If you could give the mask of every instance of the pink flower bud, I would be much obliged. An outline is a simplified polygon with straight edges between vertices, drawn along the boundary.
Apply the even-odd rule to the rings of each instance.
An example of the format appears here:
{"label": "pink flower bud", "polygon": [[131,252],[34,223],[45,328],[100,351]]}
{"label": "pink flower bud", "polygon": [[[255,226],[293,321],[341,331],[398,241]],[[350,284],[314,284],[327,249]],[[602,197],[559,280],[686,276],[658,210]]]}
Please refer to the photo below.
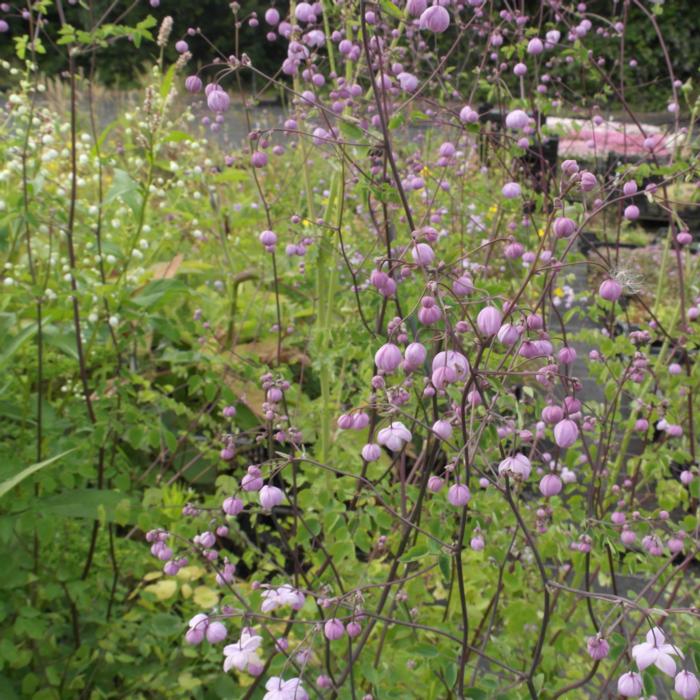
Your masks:
{"label": "pink flower bud", "polygon": [[462,484],[454,484],[448,489],[447,498],[449,503],[456,507],[463,507],[469,502],[471,495],[467,486]]}
{"label": "pink flower bud", "polygon": [[478,313],[476,323],[477,327],[482,335],[486,337],[490,337],[496,334],[500,329],[503,317],[501,311],[495,307],[491,306],[487,306]]}
{"label": "pink flower bud", "polygon": [[557,405],[552,404],[545,407],[542,411],[542,420],[546,423],[552,425],[558,423],[562,420],[563,416],[563,411],[561,407]]}
{"label": "pink flower bud", "polygon": [[412,257],[416,265],[420,267],[426,267],[431,264],[435,256],[435,254],[431,246],[426,243],[417,243],[412,249]]}
{"label": "pink flower bud", "polygon": [[508,129],[522,130],[529,125],[529,118],[526,112],[522,110],[516,109],[507,114],[505,122]]}
{"label": "pink flower bud", "polygon": [[542,53],[544,49],[543,41],[537,37],[535,37],[529,41],[527,48],[527,53],[531,55],[538,55]]}
{"label": "pink flower bud", "polygon": [[561,448],[567,448],[573,445],[576,441],[579,435],[579,431],[578,427],[574,421],[569,419],[564,419],[557,423],[554,428],[554,436],[556,444]]}
{"label": "pink flower bud", "polygon": [[264,15],[266,23],[273,27],[278,25],[280,21],[280,15],[277,9],[273,8],[268,8]]}
{"label": "pink flower bud", "polygon": [[643,685],[641,677],[638,673],[630,672],[624,674],[618,679],[617,689],[619,694],[625,697],[640,697],[643,691]]}
{"label": "pink flower bud", "polygon": [[607,640],[597,637],[589,637],[587,640],[587,647],[588,653],[593,660],[599,661],[607,657],[609,653],[609,645]]}
{"label": "pink flower bud", "polygon": [[207,104],[210,110],[219,114],[227,111],[230,105],[230,99],[227,93],[220,88],[217,88],[208,93],[207,100]]}
{"label": "pink flower bud", "polygon": [[597,180],[594,174],[588,171],[581,172],[580,181],[581,189],[585,192],[590,192],[595,188],[597,184]]}
{"label": "pink flower bud", "polygon": [[408,0],[406,5],[406,9],[409,15],[413,17],[418,17],[426,10],[427,4],[427,0]]}
{"label": "pink flower bud", "polygon": [[478,534],[471,538],[470,543],[470,547],[475,551],[481,551],[485,548],[485,543],[483,537],[479,534]]}
{"label": "pink flower bud", "polygon": [[254,168],[261,168],[265,167],[268,163],[268,157],[266,153],[262,151],[255,151],[251,157],[251,163]]}
{"label": "pink flower bud", "polygon": [[467,105],[468,106],[463,107],[459,114],[460,121],[464,123],[471,124],[476,123],[479,119],[479,115],[471,106]]}
{"label": "pink flower bud", "polygon": [[624,211],[624,217],[630,221],[634,221],[638,219],[640,215],[640,209],[635,205],[628,205]]}
{"label": "pink flower bud", "polygon": [[614,279],[607,279],[600,284],[599,291],[599,295],[604,299],[613,302],[618,300],[622,293],[622,285]]}
{"label": "pink flower bud", "polygon": [[227,631],[225,625],[217,620],[209,624],[206,630],[206,635],[207,641],[211,644],[215,644],[219,643],[225,639],[227,635]]}
{"label": "pink flower bud", "polygon": [[345,635],[345,629],[343,623],[336,618],[331,618],[325,622],[324,631],[325,636],[328,640],[333,641],[340,639]]}
{"label": "pink flower bud", "polygon": [[337,418],[337,427],[341,430],[350,430],[353,426],[353,418],[351,414],[343,414]]}
{"label": "pink flower bud", "polygon": [[380,371],[387,373],[391,373],[397,369],[401,363],[402,359],[402,355],[400,349],[395,345],[391,343],[386,343],[375,353],[375,364]]}
{"label": "pink flower bud", "polygon": [[521,195],[521,188],[519,184],[515,182],[509,182],[504,185],[502,189],[502,195],[507,199],[515,199]]}
{"label": "pink flower bud", "polygon": [[700,682],[696,676],[691,672],[686,670],[682,670],[675,676],[674,687],[675,691],[685,700],[694,700],[700,692]]}
{"label": "pink flower bud", "polygon": [[497,335],[497,339],[504,345],[509,347],[515,344],[520,339],[520,333],[517,327],[509,323],[505,323],[499,329]]}
{"label": "pink flower bud", "polygon": [[556,495],[562,491],[562,480],[555,474],[546,474],[541,480],[539,484],[539,489],[543,496],[548,497]]}
{"label": "pink flower bud", "polygon": [[632,196],[638,191],[637,183],[633,180],[626,182],[623,186],[623,191],[624,195],[628,196]]}
{"label": "pink flower bud", "polygon": [[259,496],[259,500],[261,505],[264,509],[269,510],[276,506],[280,505],[284,500],[284,493],[277,486],[265,485],[260,489]]}
{"label": "pink flower bud", "polygon": [[433,433],[439,438],[444,441],[447,441],[451,438],[453,431],[451,424],[445,420],[438,420],[433,424],[432,429]]}
{"label": "pink flower bud", "polygon": [[260,234],[259,239],[260,243],[264,246],[269,249],[274,247],[277,241],[277,235],[273,231],[269,230],[265,230]]}
{"label": "pink flower bud", "polygon": [[428,490],[433,493],[437,493],[443,487],[444,481],[442,478],[436,475],[431,475],[428,480],[427,486]]}
{"label": "pink flower bud", "polygon": [[624,529],[621,534],[620,538],[622,543],[626,546],[630,547],[629,546],[633,545],[636,540],[636,536],[634,532],[628,529]]}
{"label": "pink flower bud", "polygon": [[553,227],[556,238],[568,238],[575,232],[577,227],[575,222],[571,219],[566,217],[559,217],[554,220]]}
{"label": "pink flower bud", "polygon": [[465,275],[463,275],[456,280],[453,284],[452,288],[455,295],[460,296],[466,296],[470,294],[474,291],[474,286],[471,278]]}
{"label": "pink flower bud", "polygon": [[405,363],[404,362],[406,369],[413,370],[419,368],[425,361],[427,353],[426,349],[420,342],[415,342],[408,345],[404,353]]}
{"label": "pink flower bud", "polygon": [[347,625],[346,629],[347,633],[350,638],[356,638],[360,634],[362,630],[361,626],[358,622],[353,620]]}
{"label": "pink flower bud", "polygon": [[419,23],[420,29],[427,30],[437,33],[442,33],[447,30],[450,24],[450,16],[448,11],[440,5],[435,5],[425,9],[420,16]]}
{"label": "pink flower bud", "polygon": [[362,449],[361,454],[363,459],[368,462],[372,462],[378,460],[381,455],[381,447],[375,443],[367,443]]}
{"label": "pink flower bud", "polygon": [[188,92],[193,93],[197,93],[201,91],[203,86],[202,81],[197,75],[191,75],[186,78],[185,83],[185,87]]}

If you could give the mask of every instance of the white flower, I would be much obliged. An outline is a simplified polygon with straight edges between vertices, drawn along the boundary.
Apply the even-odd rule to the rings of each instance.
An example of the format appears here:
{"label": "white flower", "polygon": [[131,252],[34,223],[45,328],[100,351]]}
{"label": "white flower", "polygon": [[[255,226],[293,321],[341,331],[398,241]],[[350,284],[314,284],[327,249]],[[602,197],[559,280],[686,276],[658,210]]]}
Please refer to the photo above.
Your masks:
{"label": "white flower", "polygon": [[400,451],[406,443],[412,439],[412,433],[405,427],[403,423],[397,421],[391,423],[389,427],[380,430],[377,436],[377,442],[382,445],[395,452]]}
{"label": "white flower", "polygon": [[224,671],[227,672],[232,668],[242,671],[247,671],[254,675],[258,674],[264,665],[258,654],[258,649],[262,641],[262,637],[255,635],[252,630],[245,627],[242,631],[240,640],[233,644],[225,646],[223,651],[225,658],[223,666]]}
{"label": "white flower", "polygon": [[632,650],[632,655],[636,662],[640,671],[651,665],[655,665],[660,670],[667,675],[672,676],[676,673],[676,664],[671,655],[678,655],[682,657],[683,655],[677,648],[672,645],[665,643],[665,637],[661,629],[655,627],[648,632],[646,636],[646,642],[634,646]]}
{"label": "white flower", "polygon": [[524,480],[528,478],[531,472],[531,464],[528,458],[521,453],[518,453],[513,456],[508,457],[500,463],[498,469],[499,475],[506,475]]}
{"label": "white flower", "polygon": [[264,695],[263,700],[308,700],[308,695],[305,690],[301,687],[301,679],[297,678],[293,678],[286,681],[279,677],[271,677],[267,682],[265,687],[268,692]]}

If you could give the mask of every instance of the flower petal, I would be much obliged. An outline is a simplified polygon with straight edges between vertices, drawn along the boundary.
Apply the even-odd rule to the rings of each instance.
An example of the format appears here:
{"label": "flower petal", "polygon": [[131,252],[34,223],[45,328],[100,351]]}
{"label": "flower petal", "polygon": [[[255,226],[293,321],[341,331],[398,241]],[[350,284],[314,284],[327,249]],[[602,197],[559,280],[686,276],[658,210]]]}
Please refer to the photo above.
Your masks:
{"label": "flower petal", "polygon": [[659,655],[658,649],[648,644],[640,644],[633,648],[633,655],[640,671],[655,663]]}
{"label": "flower petal", "polygon": [[653,646],[659,646],[665,643],[665,636],[660,628],[654,626],[646,635],[646,639],[647,643]]}
{"label": "flower petal", "polygon": [[676,666],[675,662],[672,657],[667,654],[663,653],[658,653],[657,658],[654,665],[666,674],[670,676],[674,676],[676,672]]}

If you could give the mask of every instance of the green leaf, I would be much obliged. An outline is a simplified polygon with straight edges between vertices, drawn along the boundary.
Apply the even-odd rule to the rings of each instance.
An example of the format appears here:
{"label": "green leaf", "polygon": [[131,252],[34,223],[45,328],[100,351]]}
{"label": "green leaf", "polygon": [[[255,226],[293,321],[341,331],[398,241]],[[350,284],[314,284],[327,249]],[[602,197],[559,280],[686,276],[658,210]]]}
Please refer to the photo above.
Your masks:
{"label": "green leaf", "polygon": [[141,207],[142,197],[138,183],[125,171],[119,169],[115,169],[112,183],[106,195],[104,203],[107,204],[120,197],[127,205],[135,215]]}
{"label": "green leaf", "polygon": [[33,500],[32,507],[38,514],[56,517],[88,519],[110,522],[115,521],[125,523],[128,515],[133,515],[133,510],[132,504],[124,493],[113,490],[87,489],[75,489]]}
{"label": "green leaf", "polygon": [[176,68],[176,64],[172,64],[165,74],[161,86],[160,93],[162,98],[166,98],[170,92],[173,82]]}
{"label": "green leaf", "polygon": [[404,19],[404,15],[402,11],[390,0],[379,0],[380,7],[385,13],[395,18],[400,20]]}
{"label": "green leaf", "polygon": [[417,545],[408,550],[401,559],[402,562],[409,562],[421,559],[427,554],[429,553],[429,548],[425,545]]}
{"label": "green leaf", "polygon": [[155,280],[146,285],[133,299],[134,303],[146,309],[150,309],[157,305],[161,305],[169,301],[174,301],[177,296],[187,294],[187,287],[182,280],[174,279],[162,279]]}
{"label": "green leaf", "polygon": [[14,476],[0,483],[0,499],[7,493],[28,477],[46,467],[56,462],[63,457],[72,452],[78,448],[73,448],[41,462],[31,465]]}

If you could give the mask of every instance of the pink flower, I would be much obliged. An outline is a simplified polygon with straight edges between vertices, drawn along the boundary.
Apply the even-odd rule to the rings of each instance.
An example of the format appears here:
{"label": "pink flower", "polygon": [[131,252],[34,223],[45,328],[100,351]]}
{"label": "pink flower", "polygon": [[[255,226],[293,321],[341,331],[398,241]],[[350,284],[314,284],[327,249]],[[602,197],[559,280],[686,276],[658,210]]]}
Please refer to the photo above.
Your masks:
{"label": "pink flower", "polygon": [[412,440],[412,434],[400,421],[394,421],[389,426],[379,431],[377,437],[377,442],[381,445],[385,446],[392,451],[397,452],[401,450],[408,441]]}
{"label": "pink flower", "polygon": [[262,593],[263,602],[260,609],[264,613],[275,610],[280,607],[288,606],[293,610],[299,610],[303,607],[305,600],[304,594],[287,584],[286,584],[277,589],[268,589]]}
{"label": "pink flower", "polygon": [[434,5],[424,10],[420,16],[419,23],[420,29],[426,29],[435,33],[442,33],[447,30],[450,24],[450,16],[448,11],[443,7],[439,5]]}
{"label": "pink flower", "polygon": [[295,678],[285,681],[279,677],[271,677],[266,683],[265,688],[268,692],[263,696],[263,700],[309,700],[309,696],[301,685],[302,682],[300,678]]}
{"label": "pink flower", "polygon": [[451,381],[462,380],[467,377],[469,370],[469,364],[467,358],[459,352],[449,350],[443,351],[436,354],[433,359],[431,368],[433,373],[442,368],[446,368],[451,369],[454,377]]}
{"label": "pink flower", "polygon": [[638,697],[642,694],[643,688],[642,680],[639,674],[630,671],[630,672],[624,674],[619,678],[617,688],[619,694],[625,697]]}
{"label": "pink flower", "polygon": [[515,455],[505,458],[499,465],[498,469],[499,475],[507,475],[514,478],[522,480],[526,480],[529,476],[531,472],[531,464],[529,459],[521,453],[516,453]]}
{"label": "pink flower", "polygon": [[675,678],[674,689],[684,700],[694,700],[700,691],[700,682],[696,676],[691,672],[684,670],[678,673]]}
{"label": "pink flower", "polygon": [[651,665],[655,666],[665,674],[672,676],[676,673],[676,665],[672,655],[677,655],[682,656],[681,652],[675,647],[669,644],[665,644],[665,637],[661,629],[655,627],[648,632],[646,636],[646,642],[634,646],[632,650],[632,655],[635,660],[640,671]]}
{"label": "pink flower", "polygon": [[454,484],[448,489],[447,498],[449,503],[456,507],[462,507],[466,505],[472,497],[467,486],[462,484]]}
{"label": "pink flower", "polygon": [[247,671],[253,675],[258,675],[255,671],[263,667],[263,662],[259,656],[258,649],[262,642],[262,637],[255,635],[252,629],[248,628],[244,628],[241,633],[241,637],[238,642],[226,646],[223,651],[225,658],[223,666],[223,670],[227,672],[234,668],[239,671],[243,672]]}

